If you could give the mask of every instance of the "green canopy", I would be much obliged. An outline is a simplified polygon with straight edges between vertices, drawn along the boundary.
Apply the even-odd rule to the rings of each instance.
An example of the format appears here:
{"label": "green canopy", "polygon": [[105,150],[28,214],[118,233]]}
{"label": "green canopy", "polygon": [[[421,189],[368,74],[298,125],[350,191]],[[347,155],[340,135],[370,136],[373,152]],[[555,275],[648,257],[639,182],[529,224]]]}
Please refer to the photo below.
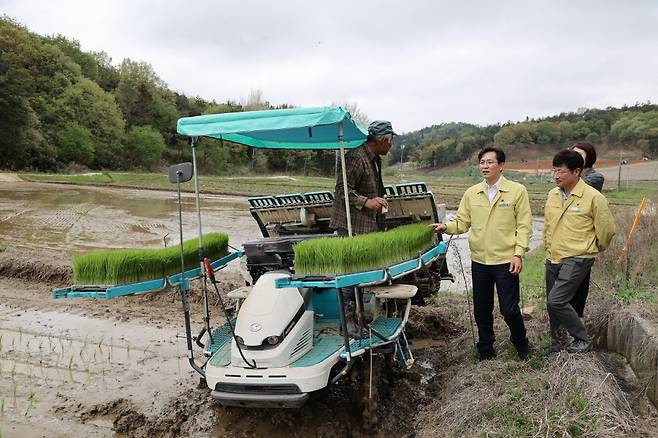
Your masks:
{"label": "green canopy", "polygon": [[338,129],[341,122],[343,129],[343,148],[356,148],[365,141],[368,132],[342,107],[319,107],[317,108],[299,108],[204,115],[178,119],[177,132],[182,135],[193,137],[211,137],[259,148],[297,149],[339,149]]}

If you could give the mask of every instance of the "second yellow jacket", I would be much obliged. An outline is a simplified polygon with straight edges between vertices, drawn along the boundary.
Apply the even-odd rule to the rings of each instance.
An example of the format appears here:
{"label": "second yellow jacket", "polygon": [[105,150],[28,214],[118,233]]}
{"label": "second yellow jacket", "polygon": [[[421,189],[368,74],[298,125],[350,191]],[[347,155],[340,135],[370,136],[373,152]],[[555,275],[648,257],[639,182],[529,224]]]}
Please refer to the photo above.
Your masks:
{"label": "second yellow jacket", "polygon": [[564,204],[560,189],[556,187],[549,192],[545,207],[544,243],[547,257],[552,263],[559,263],[565,258],[571,257],[586,258],[593,258],[608,247],[615,233],[614,219],[609,209],[607,199],[595,189],[589,186],[581,178],[575,186]]}
{"label": "second yellow jacket", "polygon": [[461,200],[455,220],[447,222],[446,234],[459,234],[471,230],[469,241],[472,260],[478,263],[490,265],[509,263],[514,255],[523,256],[528,249],[530,238],[532,234],[532,218],[527,190],[523,185],[508,180],[501,176],[499,189],[491,204],[487,196],[486,185],[484,181],[467,189]]}

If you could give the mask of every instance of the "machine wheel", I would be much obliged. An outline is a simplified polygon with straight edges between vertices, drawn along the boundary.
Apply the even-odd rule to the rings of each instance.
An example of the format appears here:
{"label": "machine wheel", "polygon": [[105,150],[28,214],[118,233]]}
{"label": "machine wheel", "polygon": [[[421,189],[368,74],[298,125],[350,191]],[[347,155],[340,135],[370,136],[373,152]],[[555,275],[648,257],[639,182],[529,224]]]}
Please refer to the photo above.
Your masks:
{"label": "machine wheel", "polygon": [[378,429],[380,401],[388,395],[387,389],[389,380],[393,375],[393,353],[381,353],[373,355],[372,372],[372,389],[370,386],[370,378],[371,374],[370,363],[370,354],[365,354],[359,362],[353,369],[352,377],[355,399],[357,405],[361,413],[363,430],[369,433],[374,433]]}
{"label": "machine wheel", "polygon": [[402,278],[395,282],[407,284],[412,284],[418,287],[417,294],[412,299],[412,304],[422,306],[426,305],[426,300],[431,296],[439,291],[441,283],[441,275],[438,268],[438,262],[434,262],[433,264],[410,275]]}

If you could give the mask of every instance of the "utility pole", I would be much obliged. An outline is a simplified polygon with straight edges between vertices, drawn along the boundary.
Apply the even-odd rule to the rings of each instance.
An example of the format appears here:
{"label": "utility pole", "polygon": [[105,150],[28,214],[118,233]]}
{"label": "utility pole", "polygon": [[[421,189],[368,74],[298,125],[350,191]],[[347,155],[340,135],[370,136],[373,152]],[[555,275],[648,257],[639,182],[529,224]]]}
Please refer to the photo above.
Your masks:
{"label": "utility pole", "polygon": [[405,147],[405,144],[402,144],[401,147],[400,169],[399,176],[399,182],[402,182],[403,172],[403,167],[404,163],[403,159],[403,155]]}
{"label": "utility pole", "polygon": [[536,178],[540,183],[541,181],[539,170],[539,157],[537,157],[536,160]]}
{"label": "utility pole", "polygon": [[620,149],[619,158],[618,179],[618,191],[621,191],[621,175],[622,157],[622,152]]}

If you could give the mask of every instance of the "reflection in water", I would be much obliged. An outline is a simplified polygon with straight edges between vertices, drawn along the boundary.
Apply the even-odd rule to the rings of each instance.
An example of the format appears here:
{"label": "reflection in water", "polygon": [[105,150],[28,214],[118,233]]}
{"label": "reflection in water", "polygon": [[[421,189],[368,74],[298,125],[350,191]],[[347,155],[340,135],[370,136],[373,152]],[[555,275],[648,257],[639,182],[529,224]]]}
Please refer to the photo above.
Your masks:
{"label": "reflection in water", "polygon": [[[44,184],[11,183],[0,186],[0,247],[14,247],[33,250],[47,249],[69,254],[114,248],[152,248],[163,247],[165,239],[169,245],[178,244],[178,210],[176,192],[165,192]],[[227,233],[233,246],[260,235],[257,225],[249,213],[247,200],[242,197],[202,197],[202,224],[204,232],[221,231]],[[185,193],[182,198],[184,239],[195,238],[198,232],[194,196]]]}

